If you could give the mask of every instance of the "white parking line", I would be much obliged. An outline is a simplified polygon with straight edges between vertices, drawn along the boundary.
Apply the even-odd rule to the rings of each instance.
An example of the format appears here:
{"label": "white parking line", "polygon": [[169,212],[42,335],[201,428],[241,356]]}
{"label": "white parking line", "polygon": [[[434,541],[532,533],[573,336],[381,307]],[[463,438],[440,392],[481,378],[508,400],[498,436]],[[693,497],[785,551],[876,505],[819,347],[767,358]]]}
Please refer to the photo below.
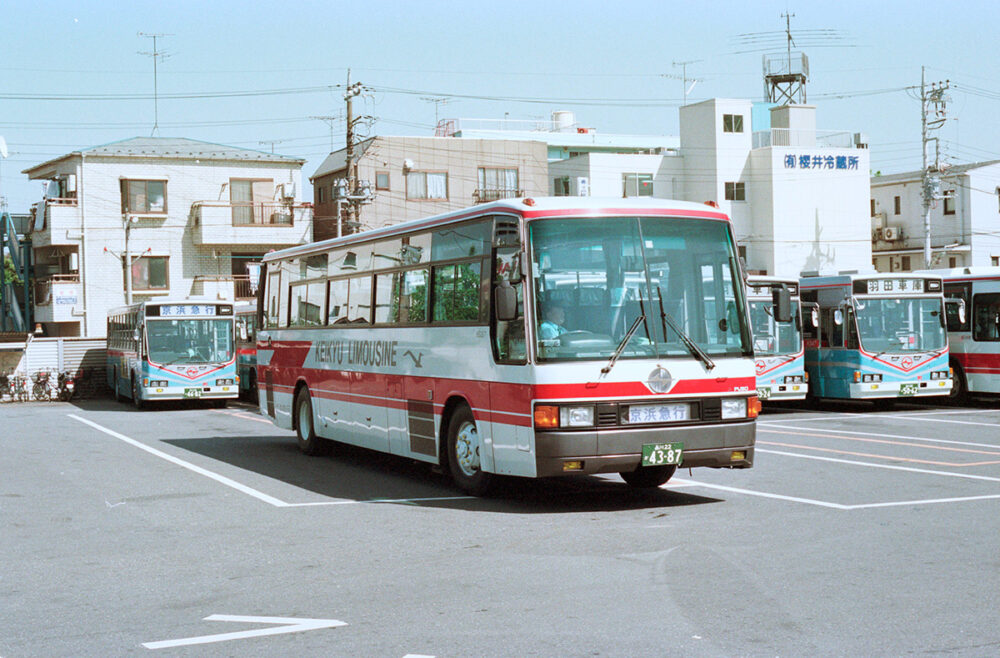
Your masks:
{"label": "white parking line", "polygon": [[871,468],[876,468],[942,476],[993,482],[1000,482],[1000,478],[966,473],[961,473],[884,464],[880,464],[836,458],[802,454],[759,448],[755,452],[780,455],[797,458],[861,466]]}
{"label": "white parking line", "polygon": [[129,437],[74,414],[66,414],[70,417],[99,431],[145,451],[155,456],[177,465],[255,498],[275,507],[283,508],[340,505],[382,503],[394,503],[421,502],[441,500],[469,499],[473,496],[452,496],[417,498],[386,499],[325,501],[310,503],[290,503],[283,501],[226,477],[161,451]]}
{"label": "white parking line", "polygon": [[759,430],[763,432],[767,432],[769,428],[787,429],[811,433],[817,432],[832,433],[849,434],[853,435],[895,439],[952,445],[957,445],[981,448],[1000,449],[1000,445],[931,438],[917,437],[881,433],[852,431],[852,430],[812,428],[800,427],[789,425],[773,423]]}

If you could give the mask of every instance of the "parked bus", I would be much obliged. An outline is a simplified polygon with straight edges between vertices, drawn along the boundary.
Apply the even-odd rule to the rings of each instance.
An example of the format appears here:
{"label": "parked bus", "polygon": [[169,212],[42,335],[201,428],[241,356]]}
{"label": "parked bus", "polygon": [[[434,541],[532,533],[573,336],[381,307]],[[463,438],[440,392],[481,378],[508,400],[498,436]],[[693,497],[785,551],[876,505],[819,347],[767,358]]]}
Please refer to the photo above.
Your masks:
{"label": "parked bus", "polygon": [[[806,372],[802,329],[803,315],[799,299],[797,280],[753,275],[747,278],[747,290],[754,344],[757,395],[760,400],[800,400],[805,398],[808,390],[808,376]],[[777,298],[783,294],[789,297],[790,310],[784,319],[775,309],[780,303]]]}
{"label": "parked bus", "polygon": [[1000,267],[972,267],[943,270],[934,270],[933,274],[942,276],[946,301],[946,313],[949,336],[949,350],[954,373],[953,398],[962,399],[970,393],[985,394],[1000,394]]}
{"label": "parked bus", "polygon": [[255,403],[257,402],[256,341],[255,335],[256,327],[257,304],[252,302],[238,302],[235,306],[235,330],[237,354],[237,371],[239,386],[239,396]]}
{"label": "parked bus", "polygon": [[264,259],[257,337],[260,411],[280,427],[296,430],[301,451],[317,455],[332,439],[440,465],[463,491],[483,495],[498,475],[535,477],[618,472],[631,487],[655,487],[667,482],[678,466],[748,468],[753,464],[757,402],[745,295],[731,226],[726,214],[705,205],[656,199],[556,198],[507,200],[268,254]]}
{"label": "parked bus", "polygon": [[800,281],[800,300],[819,304],[819,328],[805,326],[805,355],[811,395],[823,398],[858,399],[876,400],[881,407],[888,407],[899,398],[948,395],[952,386],[948,360],[948,341],[945,329],[942,281],[938,275],[870,272],[829,275],[804,274]]}
{"label": "parked bus", "polygon": [[221,407],[238,395],[234,338],[234,315],[232,302],[192,300],[163,300],[142,302],[110,310],[107,323],[107,382],[119,402],[130,397],[137,409],[150,402],[174,399],[207,399]]}

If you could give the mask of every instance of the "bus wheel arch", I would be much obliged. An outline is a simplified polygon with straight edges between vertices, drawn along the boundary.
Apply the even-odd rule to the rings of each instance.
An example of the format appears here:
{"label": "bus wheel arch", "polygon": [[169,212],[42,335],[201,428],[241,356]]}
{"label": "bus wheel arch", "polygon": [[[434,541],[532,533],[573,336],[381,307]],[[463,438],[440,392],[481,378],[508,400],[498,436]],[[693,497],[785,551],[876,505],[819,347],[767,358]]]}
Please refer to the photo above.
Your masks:
{"label": "bus wheel arch", "polygon": [[950,361],[950,366],[953,370],[954,375],[951,389],[948,396],[951,401],[958,402],[965,401],[968,397],[968,382],[964,371],[956,359],[952,358]]}
{"label": "bus wheel arch", "polygon": [[136,409],[141,410],[144,404],[141,395],[139,384],[140,380],[137,376],[135,372],[132,372],[130,379],[132,399],[133,404]]}
{"label": "bus wheel arch", "polygon": [[495,476],[482,470],[482,453],[484,446],[470,405],[459,396],[447,400],[442,417],[442,467],[447,467],[455,484],[466,493],[476,496],[486,495],[495,483]]}

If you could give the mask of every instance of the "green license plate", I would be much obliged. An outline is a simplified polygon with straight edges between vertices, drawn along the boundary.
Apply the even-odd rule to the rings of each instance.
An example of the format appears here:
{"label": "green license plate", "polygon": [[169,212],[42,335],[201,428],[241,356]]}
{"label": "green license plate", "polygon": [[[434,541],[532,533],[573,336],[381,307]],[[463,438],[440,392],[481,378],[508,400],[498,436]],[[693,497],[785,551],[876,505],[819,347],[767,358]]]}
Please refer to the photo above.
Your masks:
{"label": "green license plate", "polygon": [[765,400],[769,398],[771,393],[771,388],[756,388],[757,397],[761,400]]}
{"label": "green license plate", "polygon": [[654,466],[663,465],[680,464],[682,459],[683,443],[681,442],[670,443],[644,444],[642,450],[642,466]]}
{"label": "green license plate", "polygon": [[917,394],[918,388],[918,384],[904,384],[900,386],[899,395],[902,396],[913,396]]}
{"label": "green license plate", "polygon": [[184,398],[200,398],[202,391],[200,388],[185,388],[184,393]]}

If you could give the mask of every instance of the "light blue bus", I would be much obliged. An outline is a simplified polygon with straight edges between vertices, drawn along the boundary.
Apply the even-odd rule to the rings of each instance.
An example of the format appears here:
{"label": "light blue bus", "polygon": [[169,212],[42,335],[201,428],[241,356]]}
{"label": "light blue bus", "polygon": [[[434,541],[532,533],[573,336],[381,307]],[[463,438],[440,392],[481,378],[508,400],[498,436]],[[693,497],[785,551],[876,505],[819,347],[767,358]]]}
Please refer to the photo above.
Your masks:
{"label": "light blue bus", "polygon": [[889,406],[900,398],[948,395],[952,386],[941,277],[924,274],[843,272],[835,275],[804,274],[800,280],[800,296],[803,303],[812,302],[819,306],[819,328],[805,326],[805,354],[811,397],[873,400],[880,406]]}
{"label": "light blue bus", "polygon": [[[803,313],[800,307],[798,280],[754,275],[747,278],[747,296],[753,336],[757,395],[762,402],[770,400],[801,400],[806,398],[808,387],[808,376],[806,372],[803,338]],[[790,305],[788,318],[781,318],[775,308],[775,296],[782,291],[788,294]]]}
{"label": "light blue bus", "polygon": [[119,402],[129,397],[138,409],[150,402],[175,399],[210,400],[219,408],[238,396],[234,323],[234,310],[232,302],[188,300],[147,301],[109,310],[107,325],[107,383]]}

